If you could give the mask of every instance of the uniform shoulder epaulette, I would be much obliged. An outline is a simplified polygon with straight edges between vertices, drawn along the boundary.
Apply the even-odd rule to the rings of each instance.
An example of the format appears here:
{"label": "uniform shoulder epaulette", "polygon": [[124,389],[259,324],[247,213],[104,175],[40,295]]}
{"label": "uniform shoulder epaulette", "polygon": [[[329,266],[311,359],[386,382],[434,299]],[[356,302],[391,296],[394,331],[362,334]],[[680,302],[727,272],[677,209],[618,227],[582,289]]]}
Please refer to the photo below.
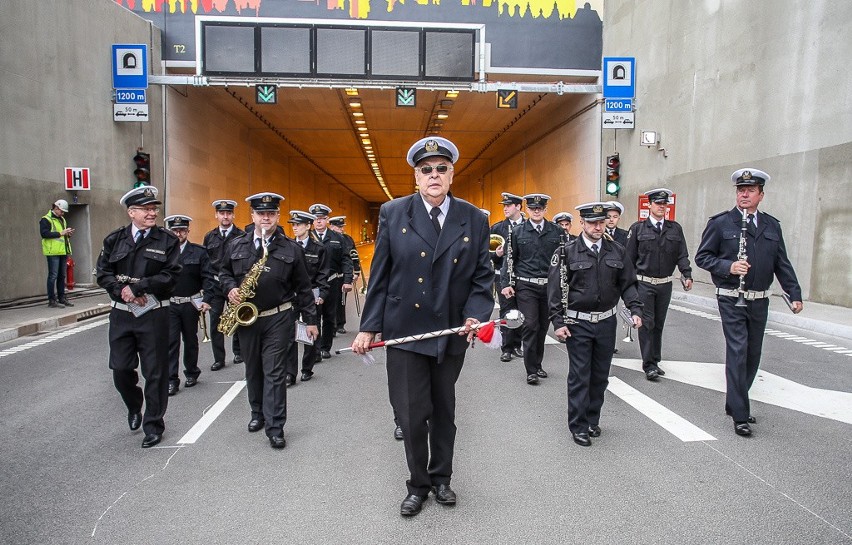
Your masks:
{"label": "uniform shoulder epaulette", "polygon": [[731,211],[728,210],[717,213],[709,218],[710,219],[712,220],[726,215]]}
{"label": "uniform shoulder epaulette", "polygon": [[191,242],[189,244],[194,247],[198,248],[198,249],[206,251],[206,249],[203,245]]}
{"label": "uniform shoulder epaulette", "polygon": [[175,240],[178,240],[178,237],[172,232],[162,227],[158,226],[157,227],[157,228],[160,232],[165,234]]}
{"label": "uniform shoulder epaulette", "polygon": [[108,234],[105,238],[107,238],[118,235],[121,232],[125,229],[126,229],[126,226],[124,226],[116,229]]}
{"label": "uniform shoulder epaulette", "polygon": [[780,220],[779,220],[770,214],[766,213],[761,211],[760,214],[767,217],[768,218],[775,221],[776,223],[780,224]]}

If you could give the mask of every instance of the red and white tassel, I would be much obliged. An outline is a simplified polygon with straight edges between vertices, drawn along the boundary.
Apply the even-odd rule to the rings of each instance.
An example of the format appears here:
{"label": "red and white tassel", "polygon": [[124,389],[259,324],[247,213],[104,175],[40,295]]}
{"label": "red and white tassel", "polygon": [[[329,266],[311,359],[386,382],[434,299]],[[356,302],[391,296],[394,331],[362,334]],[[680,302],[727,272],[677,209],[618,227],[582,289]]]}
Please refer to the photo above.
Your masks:
{"label": "red and white tassel", "polygon": [[492,321],[477,329],[476,337],[487,347],[493,349],[500,349],[502,344],[502,335],[499,327],[496,327],[494,322]]}

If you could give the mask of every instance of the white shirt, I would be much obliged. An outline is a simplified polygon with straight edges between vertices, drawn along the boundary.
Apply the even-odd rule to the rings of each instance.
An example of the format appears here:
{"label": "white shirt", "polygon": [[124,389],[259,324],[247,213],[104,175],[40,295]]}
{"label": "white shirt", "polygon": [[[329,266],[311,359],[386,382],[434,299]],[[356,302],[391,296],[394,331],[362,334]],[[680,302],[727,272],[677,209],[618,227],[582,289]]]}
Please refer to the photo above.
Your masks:
{"label": "white shirt", "polygon": [[220,226],[220,234],[221,234],[223,238],[227,238],[227,237],[233,229],[233,225],[232,225],[226,229],[222,229]]}
{"label": "white shirt", "polygon": [[[439,224],[443,227],[449,208],[450,200],[445,197],[442,203],[437,207],[441,212],[438,216]],[[433,206],[426,201],[421,194],[421,199],[422,199],[427,212],[431,219],[431,211]]]}
{"label": "white shirt", "polygon": [[586,238],[585,234],[581,236],[581,237],[584,242],[590,251],[595,252],[594,248],[592,247],[597,247],[598,252],[601,250],[602,244],[600,240],[596,242],[591,241]]}
{"label": "white shirt", "polygon": [[[134,241],[136,241],[137,233],[140,231],[147,231],[150,229],[143,230],[136,227],[135,224],[132,224],[132,237]],[[146,232],[143,236],[143,238],[147,237],[148,233]]]}

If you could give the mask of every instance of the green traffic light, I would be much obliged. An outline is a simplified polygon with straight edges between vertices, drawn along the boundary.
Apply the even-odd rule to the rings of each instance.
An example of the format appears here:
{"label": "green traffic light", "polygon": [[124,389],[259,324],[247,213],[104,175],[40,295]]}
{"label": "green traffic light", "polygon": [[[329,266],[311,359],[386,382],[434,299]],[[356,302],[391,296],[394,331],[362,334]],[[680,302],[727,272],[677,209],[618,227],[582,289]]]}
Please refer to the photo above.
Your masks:
{"label": "green traffic light", "polygon": [[619,192],[620,188],[619,183],[614,181],[611,181],[606,184],[606,193],[609,195],[617,196]]}

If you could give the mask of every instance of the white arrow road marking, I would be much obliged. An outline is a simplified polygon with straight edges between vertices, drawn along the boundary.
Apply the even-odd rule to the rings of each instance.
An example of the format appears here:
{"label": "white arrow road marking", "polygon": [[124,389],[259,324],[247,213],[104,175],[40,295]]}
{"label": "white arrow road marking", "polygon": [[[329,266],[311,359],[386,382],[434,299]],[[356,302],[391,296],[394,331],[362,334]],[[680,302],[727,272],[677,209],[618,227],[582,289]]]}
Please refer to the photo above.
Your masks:
{"label": "white arrow road marking", "polygon": [[[812,415],[852,424],[852,393],[809,387],[762,370],[759,370],[755,381],[749,393],[750,399]],[[725,364],[681,361],[663,361],[666,373],[663,378],[722,392],[726,392]],[[620,367],[642,372],[641,360],[615,359],[611,363]]]}
{"label": "white arrow road marking", "polygon": [[668,431],[685,442],[714,440],[717,439],[654,400],[615,377],[609,376],[608,390]]}
{"label": "white arrow road marking", "polygon": [[226,408],[241,391],[247,385],[245,380],[234,383],[230,388],[202,417],[176,444],[193,444]]}

